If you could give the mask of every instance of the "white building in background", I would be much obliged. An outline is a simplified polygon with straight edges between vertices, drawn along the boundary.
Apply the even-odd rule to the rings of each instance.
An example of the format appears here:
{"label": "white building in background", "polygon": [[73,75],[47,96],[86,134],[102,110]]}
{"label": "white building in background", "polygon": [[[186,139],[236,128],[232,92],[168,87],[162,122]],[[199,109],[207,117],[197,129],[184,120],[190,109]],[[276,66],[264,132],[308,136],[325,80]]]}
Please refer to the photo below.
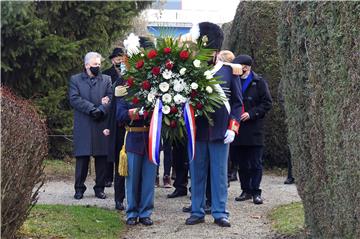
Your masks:
{"label": "white building in background", "polygon": [[187,33],[194,23],[197,23],[207,21],[215,23],[221,26],[222,24],[233,20],[236,10],[240,0],[182,0],[158,0],[151,6],[153,7],[142,12],[142,15],[148,23],[148,31],[157,37],[164,28],[170,28],[174,30],[173,34],[177,35]]}

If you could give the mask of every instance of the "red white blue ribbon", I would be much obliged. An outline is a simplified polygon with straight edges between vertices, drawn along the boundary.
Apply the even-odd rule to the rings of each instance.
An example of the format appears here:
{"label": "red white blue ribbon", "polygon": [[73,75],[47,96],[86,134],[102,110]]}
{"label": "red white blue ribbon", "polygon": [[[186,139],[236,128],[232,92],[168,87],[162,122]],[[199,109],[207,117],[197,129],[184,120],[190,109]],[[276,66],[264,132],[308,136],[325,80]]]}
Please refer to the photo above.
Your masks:
{"label": "red white blue ribbon", "polygon": [[195,144],[196,134],[195,117],[193,108],[187,101],[184,107],[184,116],[185,124],[187,132],[188,138],[188,150],[189,160],[190,162],[194,159],[195,155]]}
{"label": "red white blue ribbon", "polygon": [[160,161],[160,142],[161,138],[162,118],[162,104],[161,100],[157,99],[156,103],[151,120],[150,126],[149,137],[149,143],[148,147],[149,151],[149,160],[153,163],[157,165],[159,165]]}

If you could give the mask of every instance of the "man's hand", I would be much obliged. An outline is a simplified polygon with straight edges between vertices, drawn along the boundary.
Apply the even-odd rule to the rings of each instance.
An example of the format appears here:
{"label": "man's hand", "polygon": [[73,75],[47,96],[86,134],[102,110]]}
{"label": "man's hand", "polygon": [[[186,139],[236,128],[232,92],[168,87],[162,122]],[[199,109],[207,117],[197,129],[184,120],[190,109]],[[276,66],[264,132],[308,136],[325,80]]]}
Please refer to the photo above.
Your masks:
{"label": "man's hand", "polygon": [[90,112],[90,116],[95,120],[99,120],[103,115],[104,114],[100,109],[96,108],[94,109]]}
{"label": "man's hand", "polygon": [[110,100],[108,96],[107,96],[105,98],[104,96],[101,100],[102,102],[102,106],[103,105],[109,104]]}
{"label": "man's hand", "polygon": [[227,130],[224,137],[225,137],[224,142],[225,144],[229,144],[233,142],[235,138],[235,132],[232,130],[227,129]]}
{"label": "man's hand", "polygon": [[246,121],[250,119],[249,113],[248,112],[244,112],[241,116],[241,121],[245,122]]}
{"label": "man's hand", "polygon": [[109,136],[110,134],[110,130],[108,129],[104,129],[103,132],[104,136]]}

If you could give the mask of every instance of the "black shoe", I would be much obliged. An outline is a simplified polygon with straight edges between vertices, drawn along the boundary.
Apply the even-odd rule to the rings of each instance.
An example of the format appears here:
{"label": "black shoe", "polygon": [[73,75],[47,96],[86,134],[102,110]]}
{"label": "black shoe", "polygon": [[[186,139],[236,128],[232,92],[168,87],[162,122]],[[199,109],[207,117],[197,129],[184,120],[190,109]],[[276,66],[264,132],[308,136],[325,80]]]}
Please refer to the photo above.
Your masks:
{"label": "black shoe", "polygon": [[283,183],[286,184],[294,184],[295,180],[295,179],[291,177],[292,178],[287,178],[285,182]]}
{"label": "black shoe", "polygon": [[187,207],[183,207],[182,209],[182,212],[189,213],[191,212],[191,205]]}
{"label": "black shoe", "polygon": [[188,218],[186,220],[185,224],[188,225],[193,225],[201,223],[204,223],[205,222],[204,217],[200,217],[194,216],[193,215]]}
{"label": "black shoe", "polygon": [[253,197],[253,203],[256,204],[263,204],[263,201],[260,195],[256,195],[254,196]]}
{"label": "black shoe", "polygon": [[115,201],[115,209],[120,210],[121,211],[125,209],[124,204],[123,206],[123,202],[119,201]]}
{"label": "black shoe", "polygon": [[231,225],[228,219],[226,218],[218,218],[220,219],[215,219],[214,222],[215,223],[221,227],[230,227]]}
{"label": "black shoe", "polygon": [[128,218],[126,222],[127,225],[131,225],[132,226],[137,224],[137,218],[132,217],[134,218]]}
{"label": "black shoe", "polygon": [[211,206],[207,205],[206,205],[204,209],[206,215],[207,213],[208,215],[211,214]]}
{"label": "black shoe", "polygon": [[112,182],[110,180],[109,182],[105,182],[105,187],[112,187]]}
{"label": "black shoe", "polygon": [[235,201],[243,201],[248,200],[252,198],[252,195],[243,191],[240,195],[241,196],[235,197]]}
{"label": "black shoe", "polygon": [[153,222],[150,217],[146,217],[142,218],[139,218],[139,222],[144,225],[147,226],[153,225]]}
{"label": "black shoe", "polygon": [[105,199],[106,198],[106,194],[103,192],[97,192],[95,193],[95,197],[96,197],[100,199]]}
{"label": "black shoe", "polygon": [[167,195],[167,198],[174,198],[184,196],[188,195],[187,194],[186,190],[185,192],[181,192],[181,191],[176,190],[172,193]]}
{"label": "black shoe", "polygon": [[83,193],[79,192],[76,192],[74,196],[75,199],[79,200],[83,198]]}

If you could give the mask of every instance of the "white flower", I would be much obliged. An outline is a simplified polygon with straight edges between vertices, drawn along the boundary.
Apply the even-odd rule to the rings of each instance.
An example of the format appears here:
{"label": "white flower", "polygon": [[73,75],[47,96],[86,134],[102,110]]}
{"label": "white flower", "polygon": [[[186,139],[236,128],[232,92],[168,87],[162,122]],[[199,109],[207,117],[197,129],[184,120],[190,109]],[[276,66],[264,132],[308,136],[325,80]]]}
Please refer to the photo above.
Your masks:
{"label": "white flower", "polygon": [[163,95],[162,98],[163,102],[168,103],[170,103],[172,99],[172,98],[170,94],[167,93]]}
{"label": "white flower", "polygon": [[186,100],[185,97],[181,96],[183,95],[177,94],[174,96],[174,101],[176,104],[180,104],[183,103],[184,99]]}
{"label": "white flower", "polygon": [[169,85],[167,82],[163,82],[161,83],[160,83],[159,87],[162,92],[167,92],[168,91],[170,86]]}
{"label": "white flower", "polygon": [[170,112],[170,106],[166,105],[165,104],[162,108],[162,112],[165,114],[169,114]]}
{"label": "white flower", "polygon": [[168,80],[169,79],[172,77],[172,71],[171,71],[167,69],[163,71],[165,72],[162,73],[163,78]]}
{"label": "white flower", "polygon": [[140,38],[133,33],[131,33],[127,38],[127,39],[123,41],[123,44],[126,50],[128,55],[131,56],[134,54],[137,54],[141,51],[139,50],[140,44]]}
{"label": "white flower", "polygon": [[198,84],[194,82],[192,83],[191,84],[191,89],[196,90],[198,88]]}
{"label": "white flower", "polygon": [[179,82],[180,83],[175,84],[173,87],[174,91],[179,92],[183,91],[184,89],[184,85]]}
{"label": "white flower", "polygon": [[149,93],[147,97],[147,99],[149,102],[153,102],[155,98],[155,95],[151,93]]}
{"label": "white flower", "polygon": [[213,77],[213,75],[211,71],[208,70],[204,72],[204,76],[206,76],[206,79],[212,79]]}
{"label": "white flower", "polygon": [[179,75],[184,75],[186,71],[186,68],[181,68],[179,72],[181,74]]}
{"label": "white flower", "polygon": [[213,91],[212,87],[208,86],[207,85],[206,90],[210,95]]}
{"label": "white flower", "polygon": [[199,68],[201,64],[201,61],[197,59],[193,61],[193,65],[197,68]]}

